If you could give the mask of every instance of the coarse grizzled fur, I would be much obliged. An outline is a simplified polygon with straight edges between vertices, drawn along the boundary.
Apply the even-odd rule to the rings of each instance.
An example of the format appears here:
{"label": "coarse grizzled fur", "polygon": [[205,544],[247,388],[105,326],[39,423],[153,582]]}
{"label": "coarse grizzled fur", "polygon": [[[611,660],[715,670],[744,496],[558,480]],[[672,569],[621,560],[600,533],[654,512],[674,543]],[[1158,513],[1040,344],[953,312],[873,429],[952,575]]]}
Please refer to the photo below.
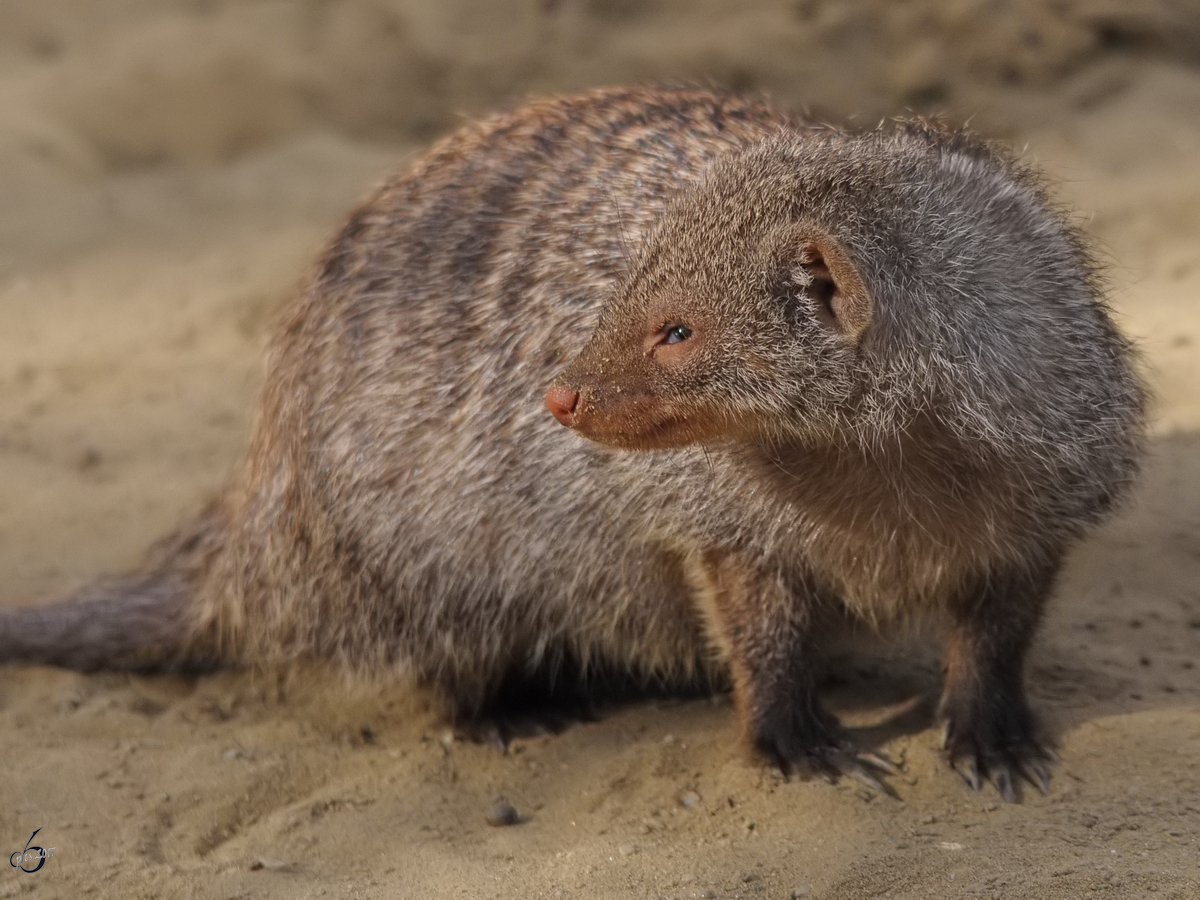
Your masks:
{"label": "coarse grizzled fur", "polygon": [[53,605],[0,616],[0,660],[140,668],[332,658],[358,670],[412,673],[440,692],[460,721],[481,715],[506,684],[582,675],[687,690],[731,679],[747,742],[784,768],[864,774],[871,765],[847,749],[814,695],[815,623],[827,609],[845,609],[880,628],[929,612],[951,623],[944,705],[949,756],[974,784],[985,775],[1010,799],[1020,774],[1044,786],[1046,752],[1024,695],[1023,661],[1065,550],[1128,490],[1142,450],[1145,398],[1129,343],[1114,329],[1080,238],[1026,169],[972,136],[909,122],[857,133],[797,121],[751,99],[698,89],[627,88],[542,100],[451,134],[352,213],[275,334],[263,400],[245,468],[195,524],[160,546],[145,569]]}

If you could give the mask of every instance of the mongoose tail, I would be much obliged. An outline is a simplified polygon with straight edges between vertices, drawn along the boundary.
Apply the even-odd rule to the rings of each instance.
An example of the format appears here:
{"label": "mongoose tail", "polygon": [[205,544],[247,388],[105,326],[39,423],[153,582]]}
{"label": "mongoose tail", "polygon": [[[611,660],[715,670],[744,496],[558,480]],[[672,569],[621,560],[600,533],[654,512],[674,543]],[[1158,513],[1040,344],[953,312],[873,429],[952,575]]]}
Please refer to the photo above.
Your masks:
{"label": "mongoose tail", "polygon": [[84,587],[60,601],[33,607],[15,607],[0,610],[0,663],[52,665],[87,672],[99,670],[196,672],[214,669],[222,663],[214,639],[194,623],[193,596],[196,577],[220,533],[211,510],[189,528],[159,543],[151,552],[144,568],[127,575],[100,580]]}
{"label": "mongoose tail", "polygon": [[110,669],[139,671],[188,668],[182,657],[181,637],[188,592],[184,586],[168,576],[141,575],[90,585],[68,599],[47,605],[9,609],[0,613],[0,661],[11,663],[53,665],[83,671]]}

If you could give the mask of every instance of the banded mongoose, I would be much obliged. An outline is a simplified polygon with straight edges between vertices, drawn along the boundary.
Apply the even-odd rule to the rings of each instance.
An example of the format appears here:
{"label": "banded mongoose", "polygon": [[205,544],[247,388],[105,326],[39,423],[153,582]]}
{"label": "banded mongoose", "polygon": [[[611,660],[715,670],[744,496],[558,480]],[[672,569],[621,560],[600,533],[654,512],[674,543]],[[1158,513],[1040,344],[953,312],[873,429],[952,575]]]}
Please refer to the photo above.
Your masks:
{"label": "banded mongoose", "polygon": [[456,721],[478,720],[505,686],[607,678],[677,690],[731,683],[745,741],[784,771],[862,774],[887,763],[855,754],[814,692],[820,647],[813,622],[833,608],[885,630],[916,615],[941,614],[950,626],[943,702],[948,759],[976,787],[987,777],[1011,800],[1022,776],[1046,789],[1048,752],[1024,694],[1023,663],[1066,549],[1127,493],[1142,451],[1145,400],[1132,347],[1113,327],[1082,240],[1027,168],[970,135],[909,121],[854,133],[791,118],[754,99],[704,90],[637,87],[546,99],[463,128],[442,141],[350,215],[274,335],[267,380],[247,462],[220,498],[131,575],[92,586],[55,605],[5,611],[0,620],[0,659],[75,667],[149,669],[331,658],[357,670],[414,675],[442,695]]}

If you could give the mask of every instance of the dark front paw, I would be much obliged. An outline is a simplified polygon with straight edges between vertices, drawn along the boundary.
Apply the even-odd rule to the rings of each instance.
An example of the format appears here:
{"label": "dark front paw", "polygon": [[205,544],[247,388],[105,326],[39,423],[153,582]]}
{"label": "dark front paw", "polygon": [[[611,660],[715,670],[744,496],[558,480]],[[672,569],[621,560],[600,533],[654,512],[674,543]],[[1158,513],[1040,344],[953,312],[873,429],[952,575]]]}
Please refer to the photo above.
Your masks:
{"label": "dark front paw", "polygon": [[857,749],[845,738],[836,724],[831,721],[812,723],[807,727],[797,727],[797,723],[785,721],[765,721],[756,727],[752,741],[755,750],[768,762],[778,767],[787,778],[794,775],[805,781],[816,776],[834,784],[843,776],[855,779],[880,794],[896,797],[894,790],[880,777],[884,775],[896,776],[900,774],[896,766],[878,754]]}
{"label": "dark front paw", "polygon": [[997,704],[985,714],[973,709],[948,709],[943,739],[943,748],[950,764],[974,790],[979,791],[984,780],[990,781],[1007,802],[1020,802],[1020,781],[1025,780],[1044,794],[1048,793],[1050,783],[1049,764],[1057,758],[1042,737],[1033,716],[1024,703]]}

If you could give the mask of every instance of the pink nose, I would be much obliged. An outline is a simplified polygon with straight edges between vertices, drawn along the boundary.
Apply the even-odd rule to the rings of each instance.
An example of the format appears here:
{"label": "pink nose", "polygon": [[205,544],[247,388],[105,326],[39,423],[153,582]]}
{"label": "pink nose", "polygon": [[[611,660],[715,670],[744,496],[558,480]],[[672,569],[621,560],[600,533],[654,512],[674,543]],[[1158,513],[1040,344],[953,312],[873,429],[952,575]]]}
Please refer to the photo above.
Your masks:
{"label": "pink nose", "polygon": [[559,422],[568,427],[572,427],[575,423],[580,400],[579,392],[571,388],[561,385],[553,385],[548,391],[546,397],[546,406]]}

